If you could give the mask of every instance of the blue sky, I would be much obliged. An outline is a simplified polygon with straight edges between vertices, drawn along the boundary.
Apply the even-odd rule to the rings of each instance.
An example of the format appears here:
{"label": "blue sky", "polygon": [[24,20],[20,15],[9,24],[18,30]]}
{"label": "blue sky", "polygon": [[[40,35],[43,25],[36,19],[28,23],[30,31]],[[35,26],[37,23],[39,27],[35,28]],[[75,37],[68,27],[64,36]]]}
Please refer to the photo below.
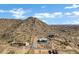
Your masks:
{"label": "blue sky", "polygon": [[0,18],[9,18],[20,19],[24,20],[22,19],[26,19],[26,18],[31,16],[39,18],[40,20],[48,24],[79,24],[79,5],[77,4],[0,4]]}

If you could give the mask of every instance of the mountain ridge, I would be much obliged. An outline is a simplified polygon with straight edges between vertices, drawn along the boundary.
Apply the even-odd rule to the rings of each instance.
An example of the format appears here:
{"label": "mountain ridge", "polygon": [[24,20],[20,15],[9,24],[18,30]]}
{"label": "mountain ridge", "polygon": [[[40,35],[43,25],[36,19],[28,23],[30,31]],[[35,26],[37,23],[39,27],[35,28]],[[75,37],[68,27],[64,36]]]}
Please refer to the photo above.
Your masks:
{"label": "mountain ridge", "polygon": [[[48,48],[50,49],[54,49],[58,51],[58,53],[62,53],[60,52],[64,53],[63,49],[64,50],[69,50],[67,51],[69,52],[65,51],[65,53],[78,53],[79,53],[78,49],[79,47],[78,48],[79,42],[79,25],[71,25],[73,26],[65,25],[49,25],[43,22],[39,19],[34,17],[28,17],[28,18],[24,20],[18,19],[20,20],[14,19],[0,19],[0,45],[1,43],[0,47],[1,45],[3,49],[4,47],[3,48],[4,44],[6,48],[7,45],[8,47],[7,51],[8,50],[11,48],[14,49],[11,51],[13,51],[18,48],[17,47],[14,47],[11,45],[13,42],[17,44],[14,45],[17,46],[18,43],[21,42],[21,44],[25,43],[25,42],[29,44],[29,46],[31,49],[33,48],[31,47],[30,46],[33,46],[35,44],[36,40],[42,37],[42,38],[46,38],[48,42],[47,45],[43,46],[45,44],[41,45],[40,44],[40,48],[42,48],[46,49],[46,51],[49,51]],[[18,50],[22,50],[19,45]],[[71,51],[68,51],[70,50],[71,48]],[[16,51],[17,54],[17,49]],[[1,53],[3,53],[2,51]],[[20,53],[19,51],[18,53]],[[45,52],[47,53],[49,52]]]}

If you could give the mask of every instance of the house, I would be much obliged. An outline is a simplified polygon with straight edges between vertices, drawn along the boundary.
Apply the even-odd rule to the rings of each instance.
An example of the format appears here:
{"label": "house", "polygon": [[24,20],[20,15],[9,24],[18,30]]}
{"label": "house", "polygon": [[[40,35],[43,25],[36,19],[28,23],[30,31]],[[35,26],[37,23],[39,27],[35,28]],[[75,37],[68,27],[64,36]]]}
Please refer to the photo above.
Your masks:
{"label": "house", "polygon": [[40,44],[47,43],[47,38],[41,37],[37,39],[37,43],[42,43]]}

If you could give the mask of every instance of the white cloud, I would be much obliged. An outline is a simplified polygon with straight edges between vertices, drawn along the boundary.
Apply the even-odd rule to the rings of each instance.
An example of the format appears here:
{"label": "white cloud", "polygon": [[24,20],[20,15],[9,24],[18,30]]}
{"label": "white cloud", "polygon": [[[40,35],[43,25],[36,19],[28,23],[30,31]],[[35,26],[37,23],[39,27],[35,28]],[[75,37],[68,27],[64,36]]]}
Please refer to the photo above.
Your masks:
{"label": "white cloud", "polygon": [[[16,8],[18,9],[6,10],[0,10],[0,13],[10,13],[11,15],[12,16],[17,19],[24,18],[25,18],[25,15],[24,15],[26,12],[27,11],[23,9],[23,8]],[[29,11],[27,9],[28,13]]]}
{"label": "white cloud", "polygon": [[41,20],[46,23],[48,22],[45,20]]}
{"label": "white cloud", "polygon": [[[34,18],[35,17],[43,19],[45,19],[41,21],[46,22],[46,20],[50,19],[59,18],[59,17],[63,18],[64,17],[69,17],[66,19],[68,20],[61,24],[79,24],[79,18],[78,20],[79,16],[79,11],[74,11],[70,12],[59,12],[47,13],[38,13],[34,14]],[[71,19],[72,19],[72,20],[71,21]]]}
{"label": "white cloud", "polygon": [[64,15],[69,16],[73,15],[71,14],[73,13],[67,12],[65,13],[64,14]]}
{"label": "white cloud", "polygon": [[73,11],[72,13],[77,16],[79,16],[79,11]]}
{"label": "white cloud", "polygon": [[22,9],[24,8],[18,8],[20,9],[16,9],[10,10],[8,11],[13,14],[11,15],[18,19],[20,18],[24,18],[25,16],[24,15],[26,12]]}
{"label": "white cloud", "polygon": [[63,13],[61,12],[55,12],[51,14],[55,17],[62,17],[63,15]]}
{"label": "white cloud", "polygon": [[54,12],[52,13],[38,13],[34,14],[34,17],[41,18],[53,18],[57,17],[62,16],[62,12]]}
{"label": "white cloud", "polygon": [[71,6],[66,6],[65,9],[72,9],[79,8],[79,5],[74,4]]}
{"label": "white cloud", "polygon": [[63,13],[61,12],[55,12],[51,14],[57,15],[61,15]]}
{"label": "white cloud", "polygon": [[3,10],[0,10],[0,13],[8,12],[7,11]]}
{"label": "white cloud", "polygon": [[63,14],[64,16],[73,17],[79,17],[79,11],[73,11],[71,12],[64,12]]}
{"label": "white cloud", "polygon": [[33,16],[35,17],[40,18],[54,18],[54,16],[49,13],[37,13]]}

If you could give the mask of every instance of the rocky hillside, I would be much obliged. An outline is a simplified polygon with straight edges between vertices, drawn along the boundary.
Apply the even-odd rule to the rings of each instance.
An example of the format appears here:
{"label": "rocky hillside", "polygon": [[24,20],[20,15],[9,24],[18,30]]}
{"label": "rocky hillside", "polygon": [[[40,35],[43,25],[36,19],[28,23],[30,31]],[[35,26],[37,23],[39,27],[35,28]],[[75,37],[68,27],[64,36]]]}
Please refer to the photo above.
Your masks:
{"label": "rocky hillside", "polygon": [[[16,19],[0,19],[0,53],[23,53],[23,54],[27,53],[25,54],[30,53],[34,53],[32,54],[39,53],[39,54],[43,53],[41,54],[46,53],[46,54],[49,53],[52,49],[54,52],[53,51],[53,55],[56,50],[57,55],[59,53],[69,53],[67,54],[74,53],[79,53],[79,49],[78,51],[79,45],[79,25],[49,25],[43,22],[38,19],[33,17],[30,17],[24,20]],[[40,38],[39,37],[45,38],[48,40],[46,41],[43,40],[43,42],[42,40],[43,44],[38,44],[38,41],[36,41]],[[44,42],[48,42],[46,43],[44,45]],[[26,42],[27,44],[25,44]],[[28,48],[27,46],[28,45]]]}
{"label": "rocky hillside", "polygon": [[[13,32],[14,37],[16,37],[16,40],[21,41],[19,40],[24,41],[26,41],[28,39],[29,40],[32,35],[34,36],[38,36],[43,35],[41,36],[45,35],[44,36],[49,32],[51,31],[50,28],[50,26],[42,22],[38,19],[36,18],[30,17],[26,19],[22,22],[24,23],[21,23],[19,27]],[[23,36],[24,36],[24,37],[23,38]]]}

